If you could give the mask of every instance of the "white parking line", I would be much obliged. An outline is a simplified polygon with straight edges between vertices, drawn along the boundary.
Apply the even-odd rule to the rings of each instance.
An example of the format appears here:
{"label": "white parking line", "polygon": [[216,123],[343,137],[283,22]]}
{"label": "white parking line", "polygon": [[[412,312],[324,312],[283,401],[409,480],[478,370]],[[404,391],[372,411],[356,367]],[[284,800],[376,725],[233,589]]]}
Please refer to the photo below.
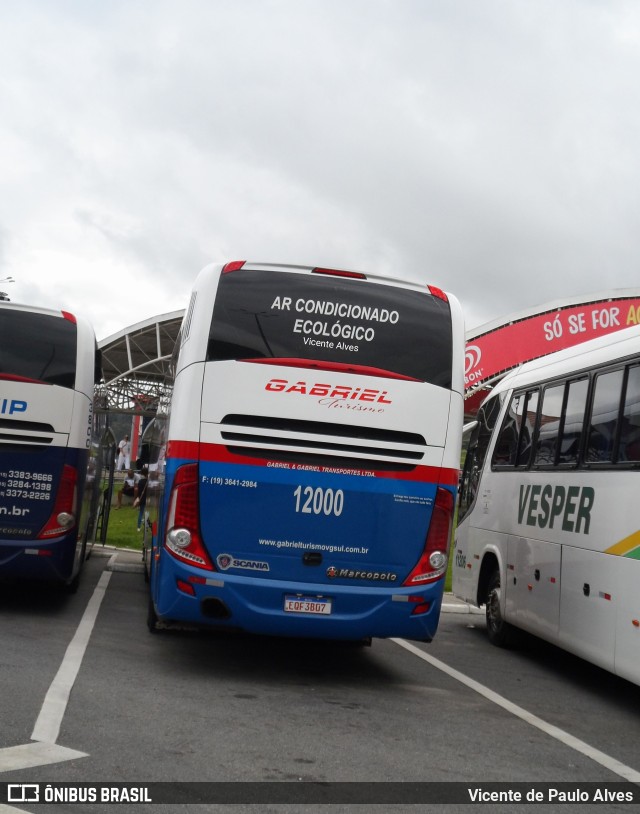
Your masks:
{"label": "white parking line", "polygon": [[408,642],[401,639],[391,639],[397,644],[468,687],[522,720],[598,763],[610,771],[622,777],[629,782],[640,783],[640,772],[622,763],[573,736],[561,729],[539,718],[518,705],[514,704],[488,688],[426,653]]}
{"label": "white parking line", "polygon": [[[57,673],[46,695],[31,737],[34,742],[0,749],[0,773],[18,770],[67,761],[87,756],[86,753],[60,746],[56,744],[60,729],[72,688],[77,676],[107,587],[111,577],[111,572],[103,572],[67,650]],[[6,806],[0,806],[0,813],[19,810]]]}
{"label": "white parking line", "polygon": [[87,754],[79,751],[70,749],[56,744],[36,742],[0,749],[0,773],[20,770],[72,760],[87,756]]}
{"label": "white parking line", "polygon": [[111,577],[111,572],[103,572],[67,650],[57,673],[49,688],[37,719],[31,738],[34,742],[0,749],[0,773],[18,770],[67,761],[87,756],[86,753],[60,746],[56,744],[60,729],[72,688],[77,676],[107,587]]}
{"label": "white parking line", "polygon": [[52,744],[56,743],[71,691],[79,670],[107,587],[112,573],[104,571],[101,576],[73,638],[67,649],[61,665],[48,691],[31,736],[32,740]]}

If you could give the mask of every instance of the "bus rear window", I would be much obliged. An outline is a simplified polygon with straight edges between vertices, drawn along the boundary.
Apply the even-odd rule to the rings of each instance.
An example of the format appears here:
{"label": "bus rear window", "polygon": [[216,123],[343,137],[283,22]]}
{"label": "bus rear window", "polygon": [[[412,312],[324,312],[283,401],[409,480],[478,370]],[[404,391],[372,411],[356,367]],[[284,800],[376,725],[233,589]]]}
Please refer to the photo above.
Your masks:
{"label": "bus rear window", "polygon": [[452,380],[452,333],[449,303],[426,292],[338,277],[318,278],[303,274],[250,270],[221,275],[212,319],[207,354],[208,362],[235,359],[301,359],[382,369],[391,373],[449,388]]}
{"label": "bus rear window", "polygon": [[74,323],[66,319],[44,314],[31,313],[19,310],[3,309],[0,315],[0,376],[14,376],[69,388],[73,388],[75,384],[77,329]]}

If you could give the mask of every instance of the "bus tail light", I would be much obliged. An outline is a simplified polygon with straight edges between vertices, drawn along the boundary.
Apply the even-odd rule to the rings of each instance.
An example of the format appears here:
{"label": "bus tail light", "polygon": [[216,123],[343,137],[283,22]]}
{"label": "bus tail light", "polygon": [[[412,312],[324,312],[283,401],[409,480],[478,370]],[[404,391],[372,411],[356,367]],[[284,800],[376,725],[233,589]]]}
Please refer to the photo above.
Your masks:
{"label": "bus tail light", "polygon": [[210,570],[215,570],[207,553],[200,534],[199,525],[198,470],[197,464],[187,464],[178,468],[174,480],[169,502],[167,518],[167,530],[165,538],[165,546],[168,552],[177,559],[190,565]]}
{"label": "bus tail light", "polygon": [[455,501],[452,493],[444,488],[438,487],[424,549],[418,562],[403,584],[407,586],[430,583],[442,578],[446,571],[453,520]]}
{"label": "bus tail light", "polygon": [[441,289],[437,287],[432,285],[428,285],[428,288],[432,296],[436,297],[448,303],[448,297],[446,293]]}
{"label": "bus tail light", "polygon": [[246,261],[242,260],[243,261],[233,261],[226,263],[222,269],[222,273],[225,274],[235,271],[240,270],[244,266]]}
{"label": "bus tail light", "polygon": [[49,518],[38,535],[38,539],[46,539],[67,534],[76,523],[77,497],[77,470],[73,466],[66,464],[63,467],[62,476],[58,487],[54,506]]}
{"label": "bus tail light", "polygon": [[311,273],[315,273],[333,276],[337,276],[356,279],[362,279],[366,280],[367,278],[365,274],[360,272],[348,271],[336,269],[319,267],[314,267]]}

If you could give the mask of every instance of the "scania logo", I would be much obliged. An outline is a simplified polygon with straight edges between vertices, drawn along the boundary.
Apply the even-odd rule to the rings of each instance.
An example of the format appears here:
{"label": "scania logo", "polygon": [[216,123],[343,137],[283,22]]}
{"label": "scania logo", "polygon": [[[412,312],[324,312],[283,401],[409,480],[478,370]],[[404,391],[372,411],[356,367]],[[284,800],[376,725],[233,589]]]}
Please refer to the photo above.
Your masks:
{"label": "scania logo", "polygon": [[216,557],[216,562],[220,570],[227,570],[230,568],[234,568],[246,570],[269,571],[269,563],[238,558],[228,554],[221,554]]}
{"label": "scania logo", "polygon": [[476,367],[480,363],[482,356],[481,350],[478,346],[472,345],[467,345],[465,353],[465,375],[468,375],[472,369]]}
{"label": "scania logo", "polygon": [[228,554],[219,554],[216,561],[218,566],[221,570],[227,570],[231,565],[233,558]]}

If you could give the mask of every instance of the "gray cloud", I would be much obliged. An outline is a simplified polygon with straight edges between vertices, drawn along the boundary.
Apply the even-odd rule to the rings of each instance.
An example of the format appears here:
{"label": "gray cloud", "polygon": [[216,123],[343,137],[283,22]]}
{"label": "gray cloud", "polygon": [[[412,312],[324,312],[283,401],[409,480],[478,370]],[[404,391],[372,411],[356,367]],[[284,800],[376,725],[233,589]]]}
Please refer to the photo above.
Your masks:
{"label": "gray cloud", "polygon": [[[158,312],[181,307],[199,267],[212,260],[252,258],[363,268],[432,282],[459,294],[470,326],[557,298],[637,284],[640,108],[640,9],[632,2],[424,0],[227,0],[90,4],[33,2],[0,8],[0,138],[5,267],[19,281],[14,291],[46,305],[58,296],[94,317],[99,337]],[[119,318],[111,304],[128,292]]]}

